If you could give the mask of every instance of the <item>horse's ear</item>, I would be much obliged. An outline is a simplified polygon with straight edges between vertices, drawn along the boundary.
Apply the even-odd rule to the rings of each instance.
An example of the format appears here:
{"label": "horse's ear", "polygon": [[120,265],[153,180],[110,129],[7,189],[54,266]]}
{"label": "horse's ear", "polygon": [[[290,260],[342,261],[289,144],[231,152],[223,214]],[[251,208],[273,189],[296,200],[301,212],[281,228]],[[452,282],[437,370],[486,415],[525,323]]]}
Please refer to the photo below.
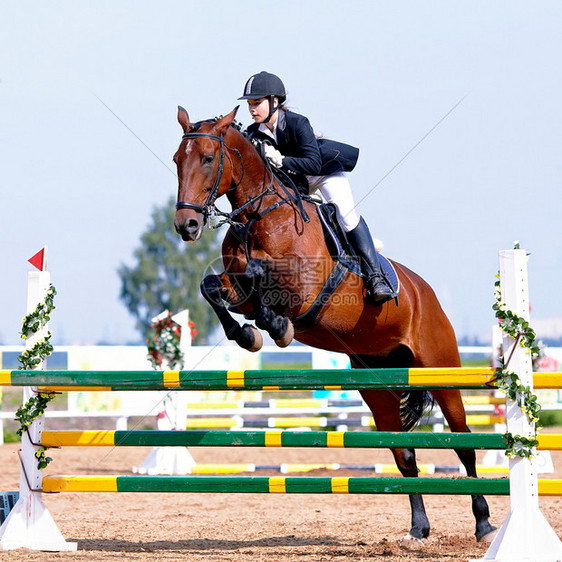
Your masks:
{"label": "horse's ear", "polygon": [[218,120],[215,126],[219,134],[224,132],[232,123],[240,106],[236,106],[232,112]]}
{"label": "horse's ear", "polygon": [[187,111],[182,107],[178,105],[178,115],[177,117],[179,122],[183,129],[184,133],[186,133],[190,124],[189,116]]}

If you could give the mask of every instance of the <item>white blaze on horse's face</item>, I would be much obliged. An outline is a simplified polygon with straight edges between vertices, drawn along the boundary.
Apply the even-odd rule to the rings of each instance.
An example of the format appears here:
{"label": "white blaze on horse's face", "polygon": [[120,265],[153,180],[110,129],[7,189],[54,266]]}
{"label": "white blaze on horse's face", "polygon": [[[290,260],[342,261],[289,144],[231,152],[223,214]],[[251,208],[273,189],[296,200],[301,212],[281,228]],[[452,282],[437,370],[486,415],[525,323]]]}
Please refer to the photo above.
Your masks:
{"label": "white blaze on horse's face", "polygon": [[[177,168],[179,185],[178,190],[178,201],[184,201],[197,204],[203,204],[206,194],[201,192],[198,188],[201,184],[209,182],[207,177],[201,177],[201,168],[198,164],[200,159],[198,153],[197,147],[194,139],[186,139],[184,144],[176,153],[174,158]],[[178,209],[176,213],[174,224],[176,231],[181,236],[184,241],[191,242],[199,240],[202,234],[205,221],[204,220],[203,214],[193,209]]]}

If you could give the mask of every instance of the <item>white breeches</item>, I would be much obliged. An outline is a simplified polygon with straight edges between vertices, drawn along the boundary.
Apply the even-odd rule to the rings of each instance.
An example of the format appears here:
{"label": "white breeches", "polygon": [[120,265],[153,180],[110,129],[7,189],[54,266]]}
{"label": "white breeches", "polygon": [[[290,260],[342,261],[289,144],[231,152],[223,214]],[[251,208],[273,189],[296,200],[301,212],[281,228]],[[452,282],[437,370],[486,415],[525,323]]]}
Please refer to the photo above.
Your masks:
{"label": "white breeches", "polygon": [[327,176],[306,176],[309,183],[309,191],[311,194],[319,190],[326,201],[335,205],[337,218],[344,231],[348,232],[354,229],[358,224],[360,219],[356,211],[350,184],[346,172],[338,172]]}

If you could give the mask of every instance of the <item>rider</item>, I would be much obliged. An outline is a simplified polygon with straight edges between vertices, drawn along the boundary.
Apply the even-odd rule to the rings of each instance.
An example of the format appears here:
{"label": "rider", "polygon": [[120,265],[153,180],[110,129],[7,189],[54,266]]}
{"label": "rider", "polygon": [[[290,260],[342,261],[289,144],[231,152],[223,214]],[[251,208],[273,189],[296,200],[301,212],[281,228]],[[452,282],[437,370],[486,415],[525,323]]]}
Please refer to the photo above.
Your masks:
{"label": "rider", "polygon": [[362,271],[366,276],[367,294],[375,304],[380,304],[393,297],[394,293],[384,279],[377,253],[367,225],[363,218],[357,215],[351,189],[346,173],[354,169],[360,150],[349,145],[326,139],[317,139],[311,125],[306,117],[290,111],[283,106],[287,95],[283,82],[276,75],[263,71],[250,77],[245,86],[243,96],[239,98],[248,100],[249,111],[254,122],[247,128],[246,135],[251,140],[255,138],[272,142],[264,145],[265,157],[275,166],[281,168],[299,185],[308,184],[310,193],[319,190],[326,201],[335,205],[337,218],[356,254],[360,259]]}

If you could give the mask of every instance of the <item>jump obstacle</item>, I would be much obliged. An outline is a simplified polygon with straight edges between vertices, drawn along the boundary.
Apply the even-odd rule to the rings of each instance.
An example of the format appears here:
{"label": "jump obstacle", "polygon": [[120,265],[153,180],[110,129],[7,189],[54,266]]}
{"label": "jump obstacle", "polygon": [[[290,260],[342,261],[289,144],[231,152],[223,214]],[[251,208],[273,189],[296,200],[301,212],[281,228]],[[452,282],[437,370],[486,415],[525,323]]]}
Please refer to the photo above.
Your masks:
{"label": "jump obstacle", "polygon": [[[562,481],[537,479],[532,461],[519,457],[510,459],[509,479],[340,477],[104,476],[43,476],[36,466],[34,454],[40,445],[114,446],[158,443],[159,446],[218,446],[384,447],[504,449],[500,434],[460,434],[327,432],[249,431],[101,432],[53,432],[44,430],[44,420],[40,418],[32,424],[22,442],[22,457],[19,500],[0,529],[0,549],[27,548],[56,551],[76,550],[76,544],[65,541],[41,499],[41,492],[88,491],[272,493],[445,494],[510,494],[512,509],[483,560],[558,560],[562,558],[562,544],[539,510],[537,494],[562,495]],[[24,400],[33,393],[32,387],[47,390],[285,390],[314,389],[330,390],[384,388],[455,388],[490,389],[493,385],[494,369],[383,369],[300,371],[165,371],[161,373],[149,371],[126,372],[110,371],[0,371],[0,385],[24,386]],[[517,314],[528,317],[528,303],[526,295],[526,255],[522,249],[500,252],[500,269],[503,301]],[[562,388],[562,373],[532,374],[530,355],[507,336],[503,342],[506,355],[511,357],[510,368],[519,375],[522,384],[537,388]],[[517,404],[506,399],[507,429],[514,434],[531,437],[534,428]],[[28,294],[28,311],[41,302],[49,281],[47,272],[32,272]],[[541,436],[541,447],[561,448],[562,436]],[[31,345],[43,335],[39,332],[27,345]]]}

